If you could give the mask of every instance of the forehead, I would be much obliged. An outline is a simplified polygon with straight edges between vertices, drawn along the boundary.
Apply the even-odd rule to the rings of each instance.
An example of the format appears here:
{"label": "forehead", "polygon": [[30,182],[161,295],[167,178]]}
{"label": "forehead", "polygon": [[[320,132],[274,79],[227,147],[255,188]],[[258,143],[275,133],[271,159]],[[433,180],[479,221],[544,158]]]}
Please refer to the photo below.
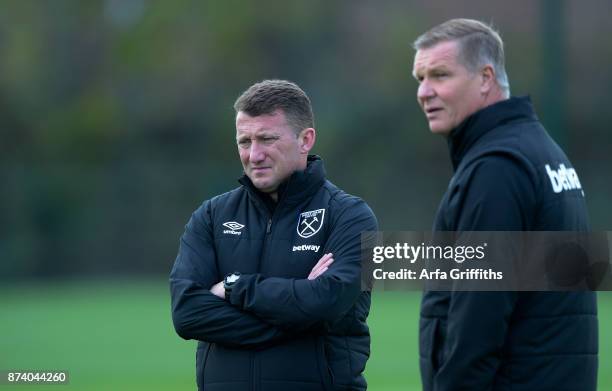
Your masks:
{"label": "forehead", "polygon": [[237,134],[253,134],[267,131],[278,132],[290,131],[284,112],[280,109],[276,109],[273,113],[256,116],[251,116],[246,113],[241,111],[236,114],[236,126]]}
{"label": "forehead", "polygon": [[414,62],[414,72],[417,73],[423,72],[431,68],[444,67],[451,67],[457,65],[458,45],[457,41],[445,41],[428,48],[420,49],[416,52]]}

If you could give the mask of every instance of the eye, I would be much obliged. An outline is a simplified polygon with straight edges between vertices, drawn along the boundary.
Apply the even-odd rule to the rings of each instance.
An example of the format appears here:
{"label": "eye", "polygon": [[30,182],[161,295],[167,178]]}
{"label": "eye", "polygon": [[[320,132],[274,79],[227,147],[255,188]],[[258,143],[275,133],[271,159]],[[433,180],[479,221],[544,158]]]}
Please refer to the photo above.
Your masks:
{"label": "eye", "polygon": [[445,72],[436,72],[432,74],[432,77],[437,78],[435,79],[440,79],[445,77],[449,75]]}
{"label": "eye", "polygon": [[249,139],[240,139],[242,140],[238,140],[238,146],[241,148],[249,148],[251,144],[251,140]]}
{"label": "eye", "polygon": [[276,136],[265,136],[261,138],[262,143],[266,145],[270,145],[280,138]]}

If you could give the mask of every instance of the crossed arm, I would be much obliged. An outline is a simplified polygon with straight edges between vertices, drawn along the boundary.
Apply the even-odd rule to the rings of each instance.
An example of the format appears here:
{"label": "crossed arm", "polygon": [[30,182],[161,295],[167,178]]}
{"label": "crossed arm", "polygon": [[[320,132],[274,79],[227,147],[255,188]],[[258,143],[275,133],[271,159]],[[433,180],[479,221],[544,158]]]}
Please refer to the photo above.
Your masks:
{"label": "crossed arm", "polygon": [[210,292],[219,275],[215,262],[216,256],[212,239],[210,220],[210,205],[206,201],[192,216],[181,239],[178,254],[170,276],[172,318],[176,332],[184,339],[195,339],[237,348],[261,348],[282,341],[291,337],[290,333],[266,322],[254,315],[238,309]]}
{"label": "crossed arm", "polygon": [[258,274],[241,275],[240,279],[234,283],[228,300],[234,307],[253,314],[267,322],[282,329],[290,329],[300,333],[327,324],[343,317],[351,308],[361,293],[361,234],[365,231],[377,231],[377,223],[373,213],[363,201],[355,199],[345,203],[344,208],[329,222],[332,224],[329,236],[323,248],[327,251],[333,250],[333,255],[327,253],[311,271],[309,278],[299,279],[268,277]]}
{"label": "crossed arm", "polygon": [[[333,261],[333,253],[327,253],[317,262],[309,274],[307,278],[309,280],[314,280],[328,270],[329,267]],[[221,281],[211,287],[210,291],[216,296],[222,299],[225,299],[225,290],[223,281]]]}
{"label": "crossed arm", "polygon": [[361,231],[376,231],[377,224],[373,214],[366,204],[361,201],[356,205],[352,205],[351,213],[341,213],[324,248],[338,250],[324,255],[313,268],[307,278],[297,279],[266,277],[259,274],[242,275],[235,285],[228,301],[224,299],[224,291],[216,265],[210,218],[210,206],[208,202],[194,213],[181,240],[179,252],[170,277],[173,322],[177,333],[183,338],[207,341],[233,347],[256,348],[268,346],[293,337],[327,321],[332,321],[344,315],[351,307],[361,292]]}

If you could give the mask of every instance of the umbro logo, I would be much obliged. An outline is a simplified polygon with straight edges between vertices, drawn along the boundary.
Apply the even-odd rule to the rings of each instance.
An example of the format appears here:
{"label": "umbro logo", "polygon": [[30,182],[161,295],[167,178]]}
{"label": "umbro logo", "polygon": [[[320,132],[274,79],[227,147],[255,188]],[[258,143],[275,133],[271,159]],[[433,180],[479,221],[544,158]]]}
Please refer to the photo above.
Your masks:
{"label": "umbro logo", "polygon": [[236,222],[226,222],[222,225],[232,230],[239,230],[244,227],[244,225]]}
{"label": "umbro logo", "polygon": [[240,231],[244,226],[245,225],[236,222],[230,221],[231,222],[227,222],[223,223],[224,228],[225,227],[229,229],[223,231],[224,234],[241,235],[242,232]]}

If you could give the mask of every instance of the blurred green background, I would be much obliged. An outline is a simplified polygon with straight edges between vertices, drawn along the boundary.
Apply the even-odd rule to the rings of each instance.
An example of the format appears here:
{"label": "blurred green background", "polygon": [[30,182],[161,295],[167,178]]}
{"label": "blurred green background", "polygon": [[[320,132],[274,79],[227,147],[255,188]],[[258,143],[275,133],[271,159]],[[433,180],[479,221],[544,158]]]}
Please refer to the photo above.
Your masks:
{"label": "blurred green background", "polygon": [[[0,368],[68,368],[72,377],[71,389],[194,389],[194,343],[180,340],[171,329],[167,278],[185,222],[202,200],[235,187],[241,170],[235,147],[233,101],[250,83],[271,77],[295,80],[312,98],[318,135],[314,152],[323,156],[330,179],[345,190],[364,198],[377,214],[382,230],[427,230],[452,172],[444,140],[430,134],[416,103],[416,83],[412,78],[412,41],[424,30],[451,17],[471,17],[495,24],[505,40],[508,72],[513,95],[530,94],[544,125],[570,156],[586,191],[593,229],[612,229],[611,184],[612,111],[607,106],[612,78],[612,48],[610,44],[612,4],[608,1],[517,0],[510,3],[485,1],[295,1],[109,0],[75,1],[3,0],[0,11]],[[380,292],[374,299],[371,316],[373,353],[367,371],[372,390],[419,389],[416,337],[419,293]],[[612,389],[612,297],[600,293],[600,389]]]}
{"label": "blurred green background", "polygon": [[[105,281],[76,282],[59,286],[36,283],[13,285],[0,289],[0,353],[0,369],[63,369],[69,371],[70,381],[68,386],[56,386],[62,389],[95,391],[110,390],[195,390],[195,342],[181,340],[175,334],[170,320],[168,291],[166,281],[126,280],[113,282]],[[410,391],[421,389],[418,365],[418,306],[421,294],[417,292],[375,292],[368,322],[371,330],[372,348],[366,371],[369,389],[376,391]],[[609,332],[612,328],[612,293],[599,292],[600,334],[600,353],[599,390],[612,390],[612,339]],[[0,390],[48,390],[49,386],[0,386]]]}

